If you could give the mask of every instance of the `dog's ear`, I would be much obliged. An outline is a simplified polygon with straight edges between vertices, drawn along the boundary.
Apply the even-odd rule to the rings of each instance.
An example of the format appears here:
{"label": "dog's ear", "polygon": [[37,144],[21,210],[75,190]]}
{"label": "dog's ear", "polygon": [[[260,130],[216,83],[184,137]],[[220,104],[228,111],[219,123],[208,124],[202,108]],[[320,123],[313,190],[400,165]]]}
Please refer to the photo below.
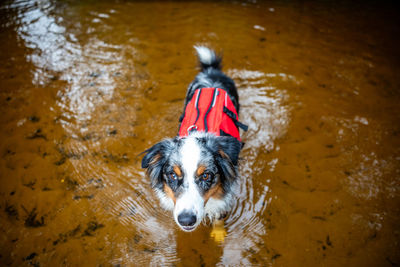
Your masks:
{"label": "dog's ear", "polygon": [[218,146],[216,161],[217,161],[222,175],[221,179],[223,188],[225,192],[231,190],[231,184],[237,180],[238,176],[238,171],[237,164],[238,166],[239,155],[241,148],[241,143],[236,138],[224,136],[225,137],[217,137],[216,140]]}
{"label": "dog's ear", "polygon": [[172,149],[173,143],[171,139],[166,139],[156,144],[152,147],[148,149],[144,152],[146,154],[143,158],[141,163],[141,167],[147,169],[147,173],[150,178],[151,182],[151,186],[154,188],[162,188],[163,173],[162,172],[165,164]]}
{"label": "dog's ear", "polygon": [[236,180],[238,175],[237,166],[239,158],[239,154],[242,146],[240,142],[236,138],[228,136],[222,136],[218,137],[214,136],[209,136],[205,138],[205,140],[207,146],[213,153],[221,175],[221,180],[225,191],[229,190],[231,184]]}
{"label": "dog's ear", "polygon": [[238,141],[235,137],[225,136],[218,138],[219,139],[219,143],[220,149],[218,152],[222,157],[226,156],[223,154],[226,154],[235,166],[238,164],[240,151],[242,148],[242,143]]}
{"label": "dog's ear", "polygon": [[236,166],[238,164],[239,154],[242,147],[242,143],[235,138],[230,136],[219,136],[219,137],[212,135],[207,135],[207,136],[199,139],[199,141],[204,143],[213,153],[214,155],[218,155],[223,158],[228,159],[232,164]]}
{"label": "dog's ear", "polygon": [[241,150],[242,145],[243,144],[236,139],[236,138],[229,136],[223,136],[215,138],[218,145],[218,153],[224,158],[228,157],[235,167],[238,164],[239,154]]}

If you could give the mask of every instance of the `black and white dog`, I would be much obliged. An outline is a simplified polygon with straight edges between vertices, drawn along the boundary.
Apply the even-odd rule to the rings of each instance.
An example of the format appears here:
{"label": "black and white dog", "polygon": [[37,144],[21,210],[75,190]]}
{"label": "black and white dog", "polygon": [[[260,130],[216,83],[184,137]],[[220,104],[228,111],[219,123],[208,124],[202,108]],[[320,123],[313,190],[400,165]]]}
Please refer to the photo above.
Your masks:
{"label": "black and white dog", "polygon": [[[221,58],[211,49],[201,46],[195,46],[201,67],[201,71],[190,85],[186,94],[184,114],[181,118],[181,126],[177,137],[163,140],[144,152],[145,154],[142,160],[142,168],[147,168],[147,174],[151,180],[151,184],[160,200],[162,206],[166,209],[173,211],[174,220],[183,231],[192,231],[207,217],[210,221],[222,219],[231,208],[233,197],[233,185],[238,181],[238,165],[239,153],[242,147],[238,127],[245,128],[238,120],[239,104],[238,94],[234,82],[221,71]],[[217,115],[220,109],[223,114]]]}

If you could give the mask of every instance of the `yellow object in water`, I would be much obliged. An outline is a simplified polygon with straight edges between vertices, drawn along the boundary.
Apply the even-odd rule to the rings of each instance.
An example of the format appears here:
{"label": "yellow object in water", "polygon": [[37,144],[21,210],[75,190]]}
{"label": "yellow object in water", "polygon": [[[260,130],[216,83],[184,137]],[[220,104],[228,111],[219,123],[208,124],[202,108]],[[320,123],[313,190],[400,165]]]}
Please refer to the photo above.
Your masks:
{"label": "yellow object in water", "polygon": [[223,243],[227,234],[227,233],[224,227],[224,221],[222,220],[216,220],[213,224],[213,228],[210,234],[210,235],[215,241],[219,243]]}

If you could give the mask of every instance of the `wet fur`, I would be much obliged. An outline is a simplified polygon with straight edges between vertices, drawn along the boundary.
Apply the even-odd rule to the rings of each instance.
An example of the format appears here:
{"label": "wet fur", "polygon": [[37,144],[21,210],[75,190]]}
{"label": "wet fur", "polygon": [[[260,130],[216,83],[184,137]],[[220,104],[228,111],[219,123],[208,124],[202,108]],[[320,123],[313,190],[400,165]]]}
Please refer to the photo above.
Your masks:
{"label": "wet fur", "polygon": [[[238,161],[241,144],[236,138],[228,136],[216,136],[210,133],[198,132],[185,137],[168,138],[156,144],[145,152],[142,162],[142,168],[147,169],[147,174],[150,178],[151,184],[164,208],[173,211],[175,222],[185,231],[192,231],[206,218],[213,220],[222,218],[231,209],[233,194],[232,189],[238,177]],[[239,110],[239,101],[237,91],[233,81],[221,71],[221,57],[217,56],[214,51],[204,47],[196,47],[201,67],[201,71],[189,86],[184,107],[192,99],[195,89],[207,87],[219,87],[227,91],[238,112]],[[196,217],[195,225],[182,225],[182,218],[188,218]]]}

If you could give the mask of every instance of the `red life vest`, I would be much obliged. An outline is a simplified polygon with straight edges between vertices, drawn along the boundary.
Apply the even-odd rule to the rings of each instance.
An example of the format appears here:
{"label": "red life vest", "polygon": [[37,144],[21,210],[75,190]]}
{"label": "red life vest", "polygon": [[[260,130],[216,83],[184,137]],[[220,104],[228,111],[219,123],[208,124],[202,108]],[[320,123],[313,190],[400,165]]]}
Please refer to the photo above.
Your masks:
{"label": "red life vest", "polygon": [[247,126],[238,121],[238,115],[236,109],[226,91],[220,88],[203,88],[199,89],[196,89],[192,99],[188,102],[184,112],[181,118],[181,123],[178,135],[181,137],[188,136],[191,131],[196,131],[211,132],[217,136],[228,135],[235,137],[237,140],[241,141],[238,127],[247,130]]}

